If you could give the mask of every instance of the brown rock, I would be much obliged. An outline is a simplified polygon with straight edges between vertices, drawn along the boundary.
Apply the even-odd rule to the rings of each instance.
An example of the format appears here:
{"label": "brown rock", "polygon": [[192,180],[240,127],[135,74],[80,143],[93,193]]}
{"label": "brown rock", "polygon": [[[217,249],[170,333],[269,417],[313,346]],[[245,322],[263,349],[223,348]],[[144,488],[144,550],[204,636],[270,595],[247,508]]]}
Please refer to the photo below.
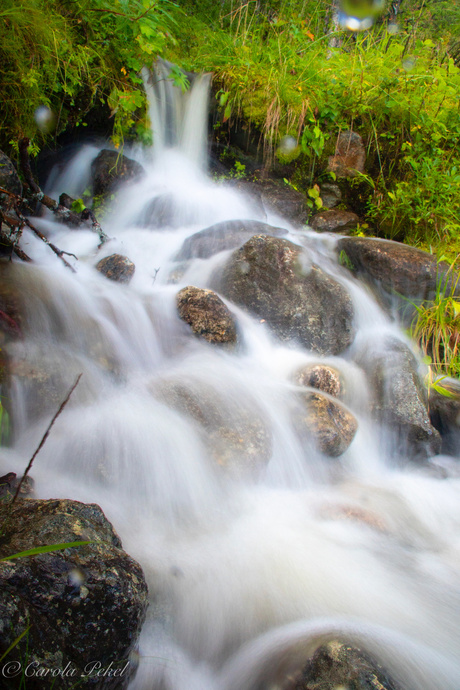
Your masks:
{"label": "brown rock", "polygon": [[294,382],[302,386],[315,388],[334,397],[340,397],[343,393],[343,382],[338,371],[331,366],[320,364],[315,365],[308,365],[299,370],[294,376]]}
{"label": "brown rock", "polygon": [[93,190],[94,196],[106,196],[115,191],[122,183],[133,182],[142,178],[145,174],[143,167],[135,161],[115,151],[106,150],[102,150],[91,164],[91,170],[93,181]]}
{"label": "brown rock", "polygon": [[349,231],[356,228],[359,223],[359,217],[354,213],[350,211],[332,209],[334,210],[330,210],[322,211],[314,215],[309,222],[309,224],[316,232],[334,232],[342,234],[348,234]]}
{"label": "brown rock", "polygon": [[308,439],[312,437],[320,451],[331,457],[338,457],[346,451],[351,443],[356,433],[358,426],[357,420],[345,406],[320,393],[309,392],[298,397],[302,404],[302,411],[297,410],[294,416],[294,424],[300,436]]}
{"label": "brown rock", "polygon": [[237,340],[237,331],[234,319],[230,311],[217,294],[212,291],[189,286],[182,289],[176,296],[176,302],[180,318],[190,325],[194,333],[211,343],[217,344],[234,345]]}
{"label": "brown rock", "polygon": [[327,171],[333,172],[339,177],[355,177],[357,172],[364,173],[365,157],[365,149],[363,141],[360,135],[355,132],[350,131],[346,131],[340,133],[337,139],[335,154],[329,158]]}
{"label": "brown rock", "polygon": [[135,265],[127,257],[117,254],[113,254],[99,261],[96,267],[97,270],[111,280],[122,283],[129,283],[133,276],[135,271]]}

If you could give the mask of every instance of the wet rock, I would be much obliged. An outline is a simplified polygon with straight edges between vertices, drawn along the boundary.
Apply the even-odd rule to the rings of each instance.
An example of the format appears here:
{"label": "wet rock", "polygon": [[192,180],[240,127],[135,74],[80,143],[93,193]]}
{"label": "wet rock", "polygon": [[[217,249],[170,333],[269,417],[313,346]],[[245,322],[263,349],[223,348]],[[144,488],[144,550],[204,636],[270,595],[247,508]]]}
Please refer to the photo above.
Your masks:
{"label": "wet rock", "polygon": [[224,396],[210,386],[200,381],[192,380],[180,381],[172,379],[156,382],[152,387],[152,392],[157,399],[197,423],[199,429],[210,456],[217,467],[226,474],[234,478],[256,478],[270,460],[272,449],[271,435],[258,407],[253,401]]}
{"label": "wet rock", "polygon": [[114,254],[100,260],[96,266],[97,270],[111,280],[121,283],[129,283],[134,275],[135,269],[135,264],[126,257],[118,254]]}
{"label": "wet rock", "polygon": [[359,222],[359,217],[354,213],[350,211],[340,210],[333,209],[319,212],[310,219],[309,224],[316,232],[333,232],[343,234],[347,234],[358,226]]}
{"label": "wet rock", "polygon": [[145,174],[143,167],[135,161],[115,151],[106,150],[102,150],[92,163],[91,170],[93,185],[93,192],[94,196],[106,196],[114,192],[122,184],[136,181],[142,178]]}
{"label": "wet rock", "polygon": [[333,209],[341,202],[342,198],[342,193],[339,186],[337,184],[329,183],[322,183],[320,186],[320,195],[325,209]]}
{"label": "wet rock", "polygon": [[233,254],[227,263],[219,280],[220,293],[266,321],[277,335],[284,341],[298,341],[307,348],[319,354],[338,354],[351,344],[354,336],[352,302],[346,290],[335,280],[309,261],[307,253],[298,246],[284,239],[257,235],[252,238]]}
{"label": "wet rock", "polygon": [[344,392],[344,386],[342,378],[340,374],[337,370],[330,366],[322,364],[311,364],[304,367],[295,373],[293,379],[298,385],[315,388],[331,396],[340,398]]}
{"label": "wet rock", "polygon": [[379,663],[358,649],[339,641],[332,641],[319,648],[303,670],[296,674],[282,686],[282,690],[342,690],[402,690]]}
{"label": "wet rock", "polygon": [[[10,159],[0,150],[0,186],[14,194],[22,197],[22,184],[15,168]],[[14,202],[9,195],[4,194],[0,194],[0,204],[4,210],[8,211],[14,206]]]}
{"label": "wet rock", "polygon": [[[8,510],[9,520],[4,524],[0,550],[2,558],[37,546],[90,540],[90,544],[30,557],[0,562],[0,656],[30,624],[29,630],[4,660],[27,659],[33,668],[48,669],[49,675],[31,679],[30,687],[35,690],[56,687],[67,689],[75,686],[76,679],[80,688],[108,688],[112,690],[125,688],[133,669],[129,656],[135,648],[147,607],[147,587],[140,566],[123,551],[121,542],[99,507],[68,500],[38,500],[24,499],[9,507],[0,507],[2,524]],[[117,673],[83,678],[94,666],[97,661],[101,668],[119,669]],[[68,675],[59,677],[58,682],[51,676],[52,670],[68,668]],[[10,687],[19,688],[20,674]]]}
{"label": "wet rock", "polygon": [[268,224],[257,221],[247,220],[232,220],[218,223],[194,234],[185,240],[176,258],[177,262],[194,258],[207,258],[219,252],[230,249],[238,248],[256,234],[263,234],[273,236],[281,236],[286,234],[286,230],[268,225]]}
{"label": "wet rock", "polygon": [[21,307],[21,294],[14,282],[14,277],[16,270],[14,264],[0,262],[0,345],[8,340],[22,337],[22,331],[23,311]]}
{"label": "wet rock", "polygon": [[430,421],[440,434],[442,443],[441,448],[441,453],[458,457],[460,454],[460,381],[451,378],[442,380],[439,385],[444,389],[448,395],[444,395],[431,388],[429,394],[429,405]]}
{"label": "wet rock", "polygon": [[327,171],[335,173],[337,177],[352,177],[356,176],[357,172],[363,173],[365,164],[366,155],[364,143],[360,135],[355,132],[349,131],[345,131],[340,133],[337,139],[335,153],[333,156],[329,157]]}
{"label": "wet rock", "polygon": [[427,392],[419,374],[417,360],[407,345],[393,338],[387,338],[379,351],[365,354],[361,359],[361,364],[368,375],[373,396],[373,411],[378,420],[382,424],[385,437],[394,439],[397,448],[410,457],[424,459],[439,452],[441,445],[440,435],[430,422],[427,406]]}
{"label": "wet rock", "polygon": [[313,439],[320,451],[329,457],[337,457],[343,454],[349,447],[356,433],[358,426],[357,420],[345,406],[323,394],[310,391],[298,397],[302,404],[302,409],[297,409],[294,414],[294,425],[300,436],[306,439]]}
{"label": "wet rock", "polygon": [[[176,228],[183,224],[184,214],[190,222],[192,216],[184,213],[184,207],[179,208],[173,194],[164,194],[156,197],[144,207],[140,215],[138,223],[139,227],[148,227],[153,229],[170,228]],[[193,214],[193,209],[190,207],[190,214]]]}
{"label": "wet rock", "polygon": [[13,499],[19,486],[19,497],[34,497],[34,480],[28,475],[23,479],[19,477],[13,472],[9,472],[0,478],[0,500]]}
{"label": "wet rock", "polygon": [[190,325],[193,332],[213,344],[235,345],[237,340],[237,333],[236,324],[230,311],[217,294],[212,291],[189,286],[182,289],[176,296],[176,302],[180,318]]}
{"label": "wet rock", "polygon": [[302,193],[297,191],[284,183],[280,184],[270,179],[244,182],[239,186],[262,205],[266,212],[273,212],[285,218],[294,224],[301,225],[306,223],[309,216],[306,196]]}
{"label": "wet rock", "polygon": [[[408,299],[431,299],[435,295],[437,283],[447,283],[448,288],[452,283],[452,276],[445,277],[450,265],[444,262],[438,263],[435,256],[416,248],[388,240],[369,238],[350,237],[340,239],[337,246],[339,253],[343,252],[347,258],[346,263],[358,277],[362,278],[371,285],[390,295],[397,293]],[[456,292],[460,295],[460,280]]]}

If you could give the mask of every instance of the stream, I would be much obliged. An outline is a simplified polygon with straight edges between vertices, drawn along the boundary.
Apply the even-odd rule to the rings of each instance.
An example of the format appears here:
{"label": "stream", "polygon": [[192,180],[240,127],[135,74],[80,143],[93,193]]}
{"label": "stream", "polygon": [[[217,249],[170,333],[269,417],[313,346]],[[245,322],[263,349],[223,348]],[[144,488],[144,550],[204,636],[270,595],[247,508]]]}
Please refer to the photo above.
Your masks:
{"label": "stream", "polygon": [[[14,446],[2,452],[2,467],[21,474],[56,409],[79,373],[83,377],[35,462],[32,473],[38,498],[64,497],[99,504],[120,535],[124,549],[142,565],[149,587],[151,601],[139,645],[139,668],[129,690],[272,690],[283,687],[283,674],[302,665],[323,641],[343,638],[370,652],[406,690],[458,690],[460,686],[460,482],[454,471],[441,476],[428,467],[411,463],[380,435],[370,412],[370,391],[356,355],[364,349],[372,351],[387,335],[408,342],[402,330],[336,260],[336,237],[294,227],[274,213],[263,218],[259,208],[224,181],[213,180],[206,172],[207,77],[197,79],[185,101],[171,85],[163,85],[175,95],[159,94],[145,75],[155,130],[155,149],[125,151],[145,167],[146,177],[122,190],[101,223],[112,240],[98,249],[99,237],[89,230],[71,230],[45,215],[35,223],[57,246],[79,258],[65,257],[77,269],[74,275],[34,235],[25,233],[22,246],[35,263],[16,265],[16,279],[28,289],[25,339],[15,345],[22,359],[51,377],[58,398],[34,398],[26,378],[16,377],[11,393],[14,413]],[[187,284],[208,289],[233,250],[178,263],[175,258],[186,238],[216,223],[241,218],[261,221],[286,229],[286,239],[307,249],[317,265],[347,287],[353,302],[357,335],[352,346],[339,356],[322,357],[277,339],[264,322],[224,299],[239,323],[240,343],[235,350],[218,348],[195,336],[177,314],[176,293]],[[332,460],[299,438],[287,411],[298,387],[291,381],[294,372],[312,361],[331,364],[344,378],[347,404],[359,422],[356,437],[343,455]],[[270,438],[270,460],[257,476],[218,471],[199,424],[161,399],[158,392],[164,384],[185,386],[197,396],[216,395],[230,428],[240,409],[261,419]],[[61,191],[79,198],[90,181],[90,164],[101,148],[89,143],[78,150],[66,167],[52,172],[46,191],[56,198]],[[137,267],[129,286],[110,281],[94,269],[99,260],[116,252],[129,258]],[[165,209],[165,223],[158,228],[149,221],[152,207]]]}

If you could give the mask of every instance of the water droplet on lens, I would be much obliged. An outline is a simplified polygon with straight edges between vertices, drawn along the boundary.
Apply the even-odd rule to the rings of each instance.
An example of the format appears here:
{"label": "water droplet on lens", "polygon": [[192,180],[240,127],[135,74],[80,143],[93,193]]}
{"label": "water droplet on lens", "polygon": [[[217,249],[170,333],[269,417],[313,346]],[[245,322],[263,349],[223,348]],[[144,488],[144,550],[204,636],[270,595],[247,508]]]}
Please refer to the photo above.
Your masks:
{"label": "water droplet on lens", "polygon": [[395,35],[399,33],[399,26],[396,22],[388,24],[387,30],[390,35]]}
{"label": "water droplet on lens", "polygon": [[295,138],[286,134],[280,141],[277,151],[283,155],[287,155],[291,153],[295,150],[297,146],[297,142]]}
{"label": "water droplet on lens", "polygon": [[81,587],[85,581],[85,575],[82,570],[78,568],[73,568],[75,569],[70,570],[68,574],[68,578],[69,584],[75,587]]}
{"label": "water droplet on lens", "polygon": [[402,62],[402,66],[404,70],[408,71],[412,70],[415,66],[416,62],[415,58],[411,56],[407,56],[409,57],[404,58]]}
{"label": "water droplet on lens", "polygon": [[35,110],[34,117],[36,123],[39,130],[45,133],[51,132],[55,129],[56,125],[56,119],[55,115],[51,109],[45,105],[41,105]]}
{"label": "water droplet on lens", "polygon": [[383,12],[385,8],[385,0],[341,0],[341,7],[344,13],[351,17],[361,20],[371,18],[375,18]]}

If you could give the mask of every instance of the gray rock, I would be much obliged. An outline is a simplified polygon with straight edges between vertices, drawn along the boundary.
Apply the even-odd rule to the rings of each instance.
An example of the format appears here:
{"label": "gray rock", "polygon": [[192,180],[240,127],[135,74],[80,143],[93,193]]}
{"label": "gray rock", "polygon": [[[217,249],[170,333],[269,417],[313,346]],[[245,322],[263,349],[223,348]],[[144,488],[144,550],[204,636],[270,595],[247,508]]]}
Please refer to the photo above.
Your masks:
{"label": "gray rock", "polygon": [[347,348],[354,339],[352,302],[346,290],[335,280],[309,261],[308,256],[302,248],[284,239],[257,235],[232,254],[219,279],[219,290],[226,297],[266,321],[276,334],[284,341],[298,341],[307,348],[319,354],[338,354]]}
{"label": "gray rock", "polygon": [[344,386],[342,378],[340,374],[337,370],[330,366],[322,364],[309,364],[296,372],[293,378],[294,382],[303,386],[315,388],[331,396],[340,398],[344,392]]}
{"label": "gray rock", "polygon": [[100,260],[96,266],[96,269],[106,277],[114,281],[121,283],[129,283],[133,276],[135,271],[135,265],[126,257],[118,254],[114,254]]}
{"label": "gray rock", "polygon": [[349,447],[356,433],[358,426],[357,420],[345,406],[323,394],[318,392],[310,391],[299,396],[302,406],[294,414],[294,425],[301,438],[312,439],[322,453],[330,457],[337,457],[343,454]]}
{"label": "gray rock", "polygon": [[309,222],[310,226],[317,232],[334,232],[342,234],[348,234],[350,230],[355,229],[359,223],[359,217],[354,213],[350,211],[332,209],[319,212],[312,217]]}
{"label": "gray rock", "polygon": [[[0,562],[0,656],[30,624],[29,631],[3,661],[25,659],[51,675],[40,677],[36,688],[45,689],[55,687],[66,689],[74,686],[78,679],[78,688],[108,688],[112,690],[125,688],[134,669],[129,656],[135,648],[147,607],[147,587],[140,566],[122,550],[121,542],[99,507],[68,500],[40,500],[22,499],[11,508],[3,506],[0,510],[4,533],[1,545],[1,557],[7,556],[38,546],[90,540],[90,544],[35,556]],[[104,668],[118,669],[117,675],[83,678],[96,661]],[[69,673],[56,679],[51,676],[52,670],[67,668]],[[8,687],[19,688],[20,676]],[[8,511],[8,522],[3,523]]]}
{"label": "gray rock", "polygon": [[337,139],[335,154],[329,158],[327,171],[333,172],[339,177],[355,177],[357,172],[362,173],[364,172],[366,154],[364,144],[360,135],[355,132],[349,131],[345,131],[340,133]]}
{"label": "gray rock", "polygon": [[334,208],[341,202],[342,198],[342,193],[339,186],[337,184],[329,183],[325,182],[320,185],[320,195],[325,209],[330,209]]}
{"label": "gray rock", "polygon": [[385,436],[394,438],[398,449],[410,457],[424,459],[439,452],[441,445],[440,435],[430,422],[427,406],[427,392],[418,372],[417,360],[407,345],[393,338],[388,338],[379,351],[366,354],[360,363],[368,374],[371,390],[374,396],[373,409],[378,421],[382,424]]}
{"label": "gray rock", "polygon": [[318,649],[302,671],[295,674],[281,686],[282,690],[329,690],[343,688],[354,690],[403,690],[388,674],[382,666],[361,650],[339,641],[331,641]]}
{"label": "gray rock", "polygon": [[[406,298],[416,300],[430,299],[435,295],[437,283],[446,283],[448,290],[457,275],[445,277],[450,266],[444,262],[438,263],[435,256],[416,248],[388,240],[369,238],[350,237],[340,239],[337,246],[339,253],[343,252],[346,256],[346,263],[355,274],[390,295],[396,293]],[[460,294],[460,280],[457,284],[456,294]]]}
{"label": "gray rock", "polygon": [[135,161],[117,152],[103,149],[92,163],[91,170],[94,196],[106,196],[116,191],[121,184],[137,181],[142,178],[145,174],[143,167]]}
{"label": "gray rock", "polygon": [[237,331],[235,321],[230,311],[214,291],[197,288],[193,286],[189,286],[182,289],[176,296],[176,302],[180,318],[190,325],[193,333],[213,344],[228,345],[235,345],[237,340]]}
{"label": "gray rock", "polygon": [[441,453],[458,457],[460,454],[460,381],[450,378],[442,380],[439,385],[443,387],[449,395],[447,396],[442,394],[431,388],[429,394],[429,410],[431,423],[441,435],[442,442]]}
{"label": "gray rock", "polygon": [[285,218],[294,224],[301,225],[306,223],[309,216],[306,196],[302,193],[297,191],[285,183],[278,183],[270,179],[250,181],[239,181],[241,184],[234,185],[248,194],[255,199],[256,205],[261,205],[265,210],[274,212]]}
{"label": "gray rock", "polygon": [[256,234],[262,234],[274,236],[281,236],[286,234],[286,230],[268,225],[268,224],[257,221],[249,220],[232,220],[220,222],[216,224],[196,233],[185,240],[179,252],[176,257],[177,262],[194,258],[207,258],[217,253],[225,250],[237,248],[243,244]]}
{"label": "gray rock", "polygon": [[[10,159],[0,150],[0,187],[1,187],[18,196],[22,196],[22,184],[17,173],[16,169]],[[8,195],[4,194],[0,194],[0,203],[4,210],[9,210],[13,208],[14,200]]]}

